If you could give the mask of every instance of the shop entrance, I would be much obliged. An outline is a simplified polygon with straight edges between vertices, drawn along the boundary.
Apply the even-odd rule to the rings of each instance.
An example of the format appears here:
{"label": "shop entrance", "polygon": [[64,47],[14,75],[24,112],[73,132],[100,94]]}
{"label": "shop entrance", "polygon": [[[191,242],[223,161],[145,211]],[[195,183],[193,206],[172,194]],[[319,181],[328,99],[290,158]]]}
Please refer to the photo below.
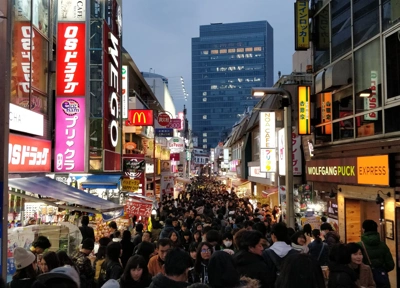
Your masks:
{"label": "shop entrance", "polygon": [[345,236],[346,243],[353,242],[358,242],[361,240],[362,228],[362,224],[364,220],[369,219],[373,220],[377,223],[379,223],[380,215],[380,205],[377,205],[374,201],[369,201],[350,199],[345,199],[345,216],[346,238]]}

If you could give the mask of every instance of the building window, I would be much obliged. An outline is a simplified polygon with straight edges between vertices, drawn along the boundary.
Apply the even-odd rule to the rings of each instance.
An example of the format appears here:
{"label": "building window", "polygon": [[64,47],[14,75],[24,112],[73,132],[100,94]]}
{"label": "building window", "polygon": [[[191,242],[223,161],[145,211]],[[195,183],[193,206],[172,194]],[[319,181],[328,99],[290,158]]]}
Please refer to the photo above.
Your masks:
{"label": "building window", "polygon": [[353,91],[352,86],[351,86],[337,92],[332,96],[333,100],[333,119],[337,119],[347,117],[351,115],[353,115],[353,108],[354,104],[353,97]]}
{"label": "building window", "polygon": [[253,54],[251,53],[247,53],[246,55],[245,53],[245,58],[252,58],[253,56]]}
{"label": "building window", "polygon": [[227,49],[220,49],[220,54],[226,54],[227,53]]}
{"label": "building window", "polygon": [[400,113],[400,106],[396,106],[388,109],[385,109],[385,133],[397,132],[400,131],[400,121],[398,121]]}
{"label": "building window", "polygon": [[249,48],[245,48],[245,52],[253,52],[253,48],[251,47],[247,47]]}
{"label": "building window", "polygon": [[218,89],[218,85],[211,85],[211,89],[213,90]]}
{"label": "building window", "polygon": [[207,149],[207,144],[203,144],[202,148],[203,146],[203,149]]}
{"label": "building window", "polygon": [[[368,113],[356,118],[357,124],[356,130],[358,139],[359,138],[361,137],[365,137],[382,134],[383,131],[382,126],[382,111],[377,111],[372,113]],[[359,121],[358,120],[359,117]]]}
{"label": "building window", "polygon": [[203,92],[202,94],[203,96],[207,96],[207,92]]}
{"label": "building window", "polygon": [[373,0],[353,0],[353,14],[354,48],[376,35],[379,31],[379,1]]}
{"label": "building window", "polygon": [[387,99],[391,99],[400,96],[400,60],[399,62],[400,46],[399,35],[400,31],[396,31],[396,32],[392,34],[385,39],[386,64],[387,92]]}
{"label": "building window", "polygon": [[244,52],[244,48],[237,48],[237,52]]}
{"label": "building window", "polygon": [[203,102],[207,102],[207,98],[205,96],[203,99]]}
{"label": "building window", "polygon": [[[381,78],[381,74],[380,66],[381,68],[380,53],[380,39],[376,39],[376,40],[368,44],[355,52],[354,58],[355,68],[355,84],[356,106],[356,113],[359,113],[377,108],[382,106]],[[359,97],[361,91],[365,90],[367,89],[371,89],[372,95],[367,98]]]}
{"label": "building window", "polygon": [[262,47],[254,47],[254,51],[262,51]]}
{"label": "building window", "polygon": [[208,55],[209,53],[209,51],[208,50],[204,50],[203,52],[202,50],[202,55]]}
{"label": "building window", "polygon": [[203,115],[203,119],[207,119],[207,115]]}
{"label": "building window", "polygon": [[235,53],[236,51],[236,49],[228,49],[228,53]]}
{"label": "building window", "polygon": [[351,50],[351,21],[350,0],[345,1],[332,1],[331,4],[332,13],[331,14],[331,32],[332,37],[331,41],[332,45],[332,61],[333,61]]}
{"label": "building window", "polygon": [[211,54],[218,54],[219,51],[217,50],[211,50]]}
{"label": "building window", "polygon": [[203,137],[207,137],[207,133],[203,133]]}
{"label": "building window", "polygon": [[207,138],[204,138],[203,141],[203,143],[207,143]]}
{"label": "building window", "polygon": [[244,58],[244,54],[237,54],[237,58]]}

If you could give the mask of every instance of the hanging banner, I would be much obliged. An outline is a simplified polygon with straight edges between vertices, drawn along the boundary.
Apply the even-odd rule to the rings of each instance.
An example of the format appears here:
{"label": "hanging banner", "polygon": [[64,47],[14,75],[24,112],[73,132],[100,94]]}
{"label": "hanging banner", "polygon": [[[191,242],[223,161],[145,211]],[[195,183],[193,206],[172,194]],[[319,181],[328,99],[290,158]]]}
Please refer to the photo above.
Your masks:
{"label": "hanging banner", "polygon": [[311,130],[310,123],[311,125],[310,106],[310,87],[308,86],[298,86],[298,104],[299,126],[298,130],[299,135],[311,134]]}
{"label": "hanging banner", "polygon": [[274,148],[276,147],[275,124],[275,112],[260,112],[260,148]]}
{"label": "hanging banner", "polygon": [[295,50],[297,51],[302,50],[306,50],[310,48],[310,37],[309,32],[310,34],[309,19],[309,0],[297,0],[295,4],[295,10],[294,8],[295,14]]}
{"label": "hanging banner", "polygon": [[165,173],[161,173],[161,179],[160,186],[161,184],[161,189],[160,194],[161,192],[161,197],[168,196],[166,195],[170,195],[172,196],[174,192],[174,178],[172,174],[167,172],[163,172]]}
{"label": "hanging banner", "polygon": [[[366,98],[364,98],[364,110],[368,111],[374,109],[378,107],[378,97],[377,93],[378,93],[377,89],[378,81],[378,72],[376,71],[371,71],[371,96]],[[364,119],[370,121],[374,121],[378,120],[378,112],[372,112],[366,115],[365,114]]]}
{"label": "hanging banner", "polygon": [[129,217],[139,216],[143,218],[147,218],[151,216],[152,209],[152,205],[153,206],[151,202],[144,201],[140,201],[135,199],[128,199],[124,208]]}
{"label": "hanging banner", "polygon": [[[330,92],[326,93],[322,93],[321,96],[321,113],[322,123],[328,123],[332,121],[332,94],[333,93]],[[332,129],[330,124],[325,126],[323,126],[323,133],[326,134],[331,134]]]}

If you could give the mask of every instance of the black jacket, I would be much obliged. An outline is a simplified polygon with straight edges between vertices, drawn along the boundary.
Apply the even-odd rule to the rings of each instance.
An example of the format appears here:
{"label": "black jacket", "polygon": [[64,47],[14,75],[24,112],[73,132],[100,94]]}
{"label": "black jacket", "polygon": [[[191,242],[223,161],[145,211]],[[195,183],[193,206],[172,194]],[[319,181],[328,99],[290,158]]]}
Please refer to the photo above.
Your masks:
{"label": "black jacket", "polygon": [[86,225],[82,225],[84,226],[79,227],[80,232],[81,230],[82,238],[82,242],[81,242],[82,244],[84,240],[90,238],[94,240],[92,241],[95,241],[95,237],[94,230],[93,228]]}
{"label": "black jacket", "polygon": [[[34,283],[37,280],[31,279],[25,278],[27,279],[19,279],[13,280],[6,285],[6,287],[13,288],[31,288]],[[38,286],[37,286],[35,287],[40,287]]]}
{"label": "black jacket", "polygon": [[245,276],[254,279],[259,280],[260,284],[262,288],[269,288],[268,281],[269,277],[268,276],[271,272],[267,267],[262,256],[247,251],[241,250],[233,255],[233,260],[235,264],[236,269],[241,276]]}
{"label": "black jacket", "polygon": [[121,277],[120,282],[120,288],[148,288],[152,281],[152,279],[150,275],[146,275],[148,276],[142,277],[139,282],[137,282],[130,278],[130,279],[125,281],[123,277]]}
{"label": "black jacket", "polygon": [[320,266],[327,266],[329,263],[329,246],[325,243],[322,241],[314,240],[312,243],[308,244],[309,252],[309,254],[313,256],[316,260],[318,260]]}
{"label": "black jacket", "polygon": [[154,277],[153,276],[152,282],[149,287],[150,288],[181,288],[188,287],[190,284],[186,282],[180,282],[174,281],[165,276],[160,273],[159,274]]}
{"label": "black jacket", "polygon": [[123,267],[125,267],[130,257],[133,255],[135,246],[131,241],[127,240],[121,240],[120,244],[121,244],[122,251],[121,260]]}
{"label": "black jacket", "polygon": [[329,275],[328,288],[354,288],[359,287],[356,285],[357,277],[357,276],[354,270],[349,267],[348,265],[342,264],[331,263],[329,266]]}

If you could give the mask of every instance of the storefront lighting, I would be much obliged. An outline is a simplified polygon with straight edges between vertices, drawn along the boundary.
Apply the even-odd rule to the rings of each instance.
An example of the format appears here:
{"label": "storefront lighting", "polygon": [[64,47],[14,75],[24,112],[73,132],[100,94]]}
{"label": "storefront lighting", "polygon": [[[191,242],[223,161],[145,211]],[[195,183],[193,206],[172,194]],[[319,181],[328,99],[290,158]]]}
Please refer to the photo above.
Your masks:
{"label": "storefront lighting", "polygon": [[376,204],[378,204],[379,205],[383,203],[384,201],[384,200],[379,194],[379,193],[383,193],[381,194],[388,196],[386,197],[391,197],[391,193],[389,192],[385,193],[381,190],[379,190],[377,191]]}
{"label": "storefront lighting", "polygon": [[372,90],[369,88],[367,89],[366,89],[362,91],[359,93],[359,97],[365,98],[369,98],[372,94]]}
{"label": "storefront lighting", "polygon": [[151,215],[155,216],[156,214],[157,216],[157,212],[154,208],[151,213]]}

